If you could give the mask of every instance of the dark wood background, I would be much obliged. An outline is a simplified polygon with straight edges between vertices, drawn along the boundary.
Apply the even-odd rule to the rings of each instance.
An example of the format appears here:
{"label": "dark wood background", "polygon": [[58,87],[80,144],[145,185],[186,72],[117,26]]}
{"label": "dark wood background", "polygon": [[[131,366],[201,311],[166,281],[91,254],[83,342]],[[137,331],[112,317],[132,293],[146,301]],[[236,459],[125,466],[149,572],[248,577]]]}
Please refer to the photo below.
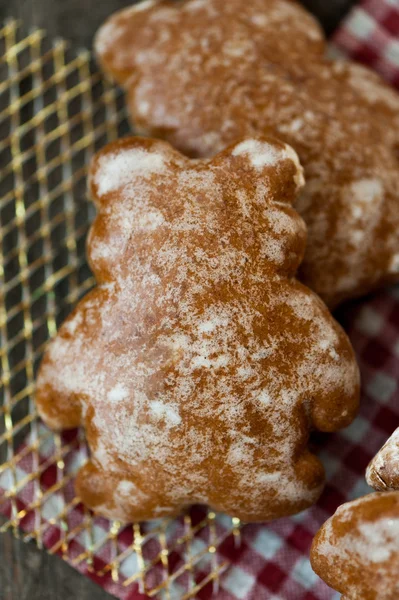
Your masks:
{"label": "dark wood background", "polygon": [[[111,12],[128,5],[138,0],[0,0],[0,19],[8,16],[21,17],[25,23],[45,28],[53,35],[58,35],[69,39],[77,45],[90,46],[93,34],[101,23]],[[303,4],[318,16],[328,34],[333,31],[350,6],[355,3],[355,0],[302,0]]]}
{"label": "dark wood background", "polygon": [[[0,600],[104,600],[112,598],[91,582],[58,558],[47,555],[44,551],[40,551],[32,544],[24,544],[8,533],[0,535]],[[129,0],[0,0],[0,21],[9,16],[21,18],[28,27],[38,26],[47,29],[52,36],[61,36],[72,41],[73,45],[77,47],[85,46],[90,47],[92,38],[97,28],[106,17],[114,11],[130,4]],[[327,33],[331,33],[355,0],[303,0],[303,4],[318,16]]]}

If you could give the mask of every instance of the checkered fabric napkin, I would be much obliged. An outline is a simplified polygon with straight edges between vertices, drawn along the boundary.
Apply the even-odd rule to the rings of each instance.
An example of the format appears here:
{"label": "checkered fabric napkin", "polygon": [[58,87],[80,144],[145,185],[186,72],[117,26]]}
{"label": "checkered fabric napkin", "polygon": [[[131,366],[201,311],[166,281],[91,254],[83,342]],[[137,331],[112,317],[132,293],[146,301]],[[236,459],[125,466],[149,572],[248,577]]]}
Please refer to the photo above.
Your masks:
{"label": "checkered fabric napkin", "polygon": [[[324,493],[316,506],[292,518],[279,520],[266,525],[250,525],[243,527],[241,544],[237,546],[233,535],[226,535],[213,558],[219,564],[226,562],[230,565],[222,575],[218,591],[210,584],[202,588],[195,597],[201,600],[216,598],[220,600],[332,600],[339,597],[312,572],[308,558],[310,544],[315,533],[340,504],[370,492],[363,475],[367,464],[399,423],[399,288],[384,291],[341,308],[337,316],[348,331],[358,357],[363,379],[363,394],[360,415],[348,429],[333,435],[318,435],[314,441],[318,453],[326,467],[327,483]],[[399,38],[399,2],[394,0],[367,0],[355,8],[334,37],[334,44],[343,52],[371,65],[399,87]],[[110,574],[100,577],[89,572],[85,563],[76,560],[77,567],[112,594],[123,600],[145,600],[135,583],[127,588],[113,581]],[[46,526],[42,541],[50,549],[62,541],[62,530],[51,521],[59,511],[56,496],[52,495],[44,505],[42,519]],[[101,550],[94,553],[94,566],[97,571],[112,559],[113,548],[111,543],[99,545],[110,525],[105,519],[96,518],[92,546],[100,546]],[[71,452],[65,458],[72,472],[85,460],[86,451],[79,434],[68,432]],[[43,485],[51,487],[57,479],[56,467],[45,469],[46,453],[44,449],[41,459],[43,463]],[[140,567],[134,554],[129,556],[119,569],[122,580]],[[67,557],[73,563],[87,546],[87,542],[78,535],[70,543],[73,552]],[[84,508],[78,505],[68,515],[69,532],[85,518]],[[169,543],[184,532],[183,520],[171,522],[166,534]],[[131,545],[134,532],[128,527],[118,534],[119,551]],[[228,531],[232,521],[222,515],[216,515],[215,524],[219,539],[223,539],[223,531]],[[22,478],[32,471],[31,457],[28,453],[18,465],[17,478]],[[18,508],[22,510],[34,493],[28,484],[18,500]],[[26,532],[35,529],[35,514],[27,514],[22,526]],[[177,550],[171,557],[172,569],[182,564],[184,557]],[[202,509],[193,507],[191,516],[194,523],[203,519]],[[178,600],[183,596],[177,583],[169,597]],[[200,532],[196,541],[198,551],[207,545]],[[210,568],[207,557],[201,567],[204,577]],[[72,479],[65,493],[74,499]],[[148,545],[146,559],[158,550]],[[0,479],[0,487],[7,488],[10,483]]]}
{"label": "checkered fabric napkin", "polygon": [[362,0],[352,11],[333,37],[333,44],[347,55],[360,62],[369,66],[377,71],[387,80],[391,82],[394,86],[399,87],[399,0]]}

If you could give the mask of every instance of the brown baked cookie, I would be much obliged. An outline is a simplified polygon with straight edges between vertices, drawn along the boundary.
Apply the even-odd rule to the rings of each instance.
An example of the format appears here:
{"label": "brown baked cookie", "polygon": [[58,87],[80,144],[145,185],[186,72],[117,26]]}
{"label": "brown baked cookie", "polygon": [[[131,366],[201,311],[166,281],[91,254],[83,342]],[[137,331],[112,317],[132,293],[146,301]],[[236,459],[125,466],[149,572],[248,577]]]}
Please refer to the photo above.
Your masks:
{"label": "brown baked cookie", "polygon": [[334,516],[325,523],[314,539],[311,551],[311,563],[314,570],[328,585],[342,594],[342,598],[348,600],[398,600],[399,593],[399,492],[389,492],[384,494],[374,493],[339,507]]}
{"label": "brown baked cookie", "polygon": [[317,296],[293,278],[305,250],[305,225],[291,206],[298,188],[303,185],[302,170],[293,149],[275,140],[249,139],[239,142],[212,159],[191,161],[162,141],[129,138],[107,145],[96,157],[91,167],[90,190],[99,212],[89,235],[88,257],[99,286],[83,300],[62,327],[45,355],[38,380],[37,403],[41,415],[48,426],[59,429],[84,425],[92,458],[78,475],[77,490],[84,502],[104,515],[126,521],[174,515],[190,503],[204,503],[248,521],[266,520],[300,511],[316,501],[323,486],[323,467],[307,447],[310,428],[332,431],[350,424],[357,410],[359,381],[354,355],[346,335]]}
{"label": "brown baked cookie", "polygon": [[126,88],[131,115],[137,130],[166,139],[186,154],[193,156],[211,156],[242,136],[272,133],[295,148],[305,169],[306,185],[295,205],[308,226],[308,246],[299,277],[332,307],[346,299],[364,294],[381,285],[399,280],[399,97],[372,72],[353,63],[327,61],[324,57],[325,42],[318,24],[301,6],[289,0],[151,0],[115,13],[99,31],[94,45],[102,68]]}
{"label": "brown baked cookie", "polygon": [[371,462],[367,470],[366,476],[368,484],[378,491],[399,490],[399,427],[393,434]]}

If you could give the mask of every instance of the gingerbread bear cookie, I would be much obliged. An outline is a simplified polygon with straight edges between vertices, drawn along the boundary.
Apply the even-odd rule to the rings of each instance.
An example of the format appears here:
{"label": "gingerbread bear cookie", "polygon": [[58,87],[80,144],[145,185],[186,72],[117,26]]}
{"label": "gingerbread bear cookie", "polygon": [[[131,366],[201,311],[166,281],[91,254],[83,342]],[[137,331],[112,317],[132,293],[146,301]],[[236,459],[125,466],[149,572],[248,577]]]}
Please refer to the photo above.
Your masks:
{"label": "gingerbread bear cookie", "polygon": [[344,600],[397,600],[399,596],[399,492],[388,492],[383,494],[375,493],[343,505],[336,512],[323,526],[314,539],[311,551],[311,561],[313,569],[329,586],[340,592]]}
{"label": "gingerbread bear cookie", "polygon": [[299,277],[332,307],[346,299],[364,294],[381,285],[399,280],[399,97],[373,73],[352,63],[325,60],[325,40],[317,23],[301,6],[290,0],[150,0],[118,12],[100,29],[95,42],[96,53],[102,68],[126,88],[131,116],[138,131],[164,138],[189,156],[211,156],[241,136],[272,133],[295,148],[305,169],[306,186],[294,205],[307,223],[308,245]]}
{"label": "gingerbread bear cookie", "polygon": [[371,462],[368,467],[366,475],[367,481],[376,491],[399,490],[399,427],[393,434]]}
{"label": "gingerbread bear cookie", "polygon": [[42,418],[53,428],[85,427],[92,459],[78,474],[77,491],[86,504],[107,516],[126,521],[174,515],[190,503],[204,503],[250,522],[292,514],[316,502],[323,486],[323,467],[307,446],[311,427],[330,432],[349,424],[357,411],[359,383],[358,371],[350,343],[321,300],[294,278],[305,249],[305,226],[291,205],[304,179],[294,150],[277,140],[247,139],[238,143],[211,159],[194,161],[183,156],[165,142],[130,137],[108,145],[95,157],[90,174],[90,191],[99,212],[89,235],[88,257],[98,285],[77,307],[48,348],[38,378],[37,403]]}

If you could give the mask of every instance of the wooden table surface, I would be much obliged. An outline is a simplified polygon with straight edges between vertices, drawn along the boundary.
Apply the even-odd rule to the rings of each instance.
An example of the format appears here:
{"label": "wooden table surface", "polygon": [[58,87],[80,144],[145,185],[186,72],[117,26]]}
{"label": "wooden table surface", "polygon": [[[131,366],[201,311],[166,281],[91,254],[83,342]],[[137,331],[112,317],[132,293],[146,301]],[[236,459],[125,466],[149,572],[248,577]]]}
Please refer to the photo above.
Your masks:
{"label": "wooden table surface", "polygon": [[[25,544],[13,537],[11,533],[0,534],[0,600],[104,600],[112,598],[97,586],[70,567],[60,559],[37,549],[33,543]],[[0,22],[7,16],[21,18],[28,27],[37,26],[45,28],[52,36],[61,36],[72,41],[76,47],[90,47],[94,32],[108,14],[132,3],[127,0],[0,0]],[[354,4],[355,0],[302,0],[304,4],[318,16],[328,33],[332,31],[350,6]]]}

